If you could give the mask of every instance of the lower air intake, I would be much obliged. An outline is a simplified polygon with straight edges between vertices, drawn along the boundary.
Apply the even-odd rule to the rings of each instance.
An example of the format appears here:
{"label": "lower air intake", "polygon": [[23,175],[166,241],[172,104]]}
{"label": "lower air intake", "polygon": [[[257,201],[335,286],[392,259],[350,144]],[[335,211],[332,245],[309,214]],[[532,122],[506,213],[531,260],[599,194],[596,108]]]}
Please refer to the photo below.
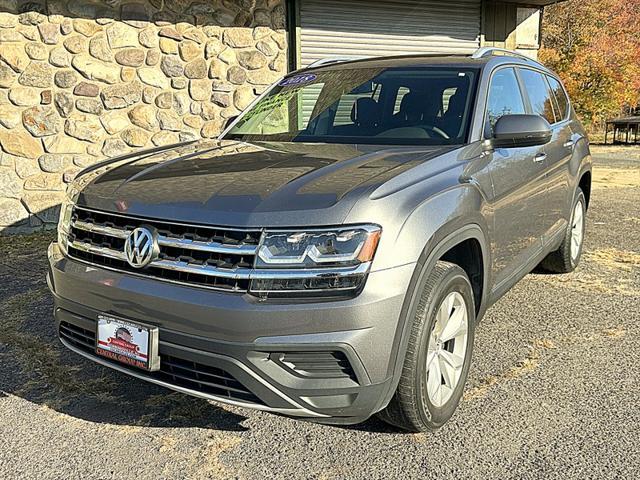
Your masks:
{"label": "lower air intake", "polygon": [[[261,400],[234,378],[231,374],[220,368],[191,361],[173,356],[163,355],[161,351],[161,362],[160,371],[152,372],[144,372],[144,375],[160,380],[167,383],[210,395],[246,402],[258,404],[264,404]],[[59,336],[69,344],[90,354],[95,354],[95,331],[85,329],[67,322],[61,322],[59,328]],[[133,368],[118,364],[119,367],[131,369]],[[138,374],[142,370],[135,370]]]}
{"label": "lower air intake", "polygon": [[287,352],[271,354],[272,358],[282,365],[293,371],[299,375],[309,378],[326,378],[339,379],[346,378],[357,381],[355,373],[346,355],[342,352],[338,351],[332,352]]}

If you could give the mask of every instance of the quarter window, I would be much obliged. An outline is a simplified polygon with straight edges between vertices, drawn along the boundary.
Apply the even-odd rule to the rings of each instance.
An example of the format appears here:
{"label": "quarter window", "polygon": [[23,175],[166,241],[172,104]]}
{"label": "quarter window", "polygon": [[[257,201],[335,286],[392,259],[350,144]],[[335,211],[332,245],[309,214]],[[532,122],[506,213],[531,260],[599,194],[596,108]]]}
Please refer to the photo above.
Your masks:
{"label": "quarter window", "polygon": [[497,71],[492,77],[488,99],[487,120],[490,131],[487,136],[491,136],[492,131],[498,119],[505,115],[516,114],[525,114],[525,109],[523,99],[515,72],[513,68],[504,68]]}
{"label": "quarter window", "polygon": [[547,76],[548,80],[558,108],[558,122],[566,118],[568,114],[569,105],[567,97],[565,92],[562,86],[558,80],[551,76]]}
{"label": "quarter window", "polygon": [[533,70],[527,69],[520,69],[521,76],[524,87],[528,95],[530,101],[533,114],[537,114],[545,118],[551,124],[556,122],[552,100],[552,94],[543,74]]}

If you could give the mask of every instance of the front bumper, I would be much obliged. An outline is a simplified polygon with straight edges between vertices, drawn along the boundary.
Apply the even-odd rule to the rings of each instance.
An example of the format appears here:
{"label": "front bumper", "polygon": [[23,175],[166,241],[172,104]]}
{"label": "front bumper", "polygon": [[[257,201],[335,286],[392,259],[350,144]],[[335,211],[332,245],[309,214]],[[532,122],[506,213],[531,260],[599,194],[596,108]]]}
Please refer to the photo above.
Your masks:
{"label": "front bumper", "polygon": [[[166,282],[104,269],[64,257],[55,243],[50,246],[48,282],[55,299],[55,317],[62,342],[72,350],[97,362],[145,380],[185,393],[219,402],[333,423],[352,423],[363,420],[384,407],[393,386],[392,378],[397,352],[400,313],[414,264],[370,273],[363,291],[358,297],[344,300],[294,303],[281,301],[261,302],[249,295],[225,293]],[[97,317],[101,312],[159,326],[161,371],[150,373],[120,365],[95,355],[93,344]],[[305,363],[305,368],[299,368],[289,358]]]}

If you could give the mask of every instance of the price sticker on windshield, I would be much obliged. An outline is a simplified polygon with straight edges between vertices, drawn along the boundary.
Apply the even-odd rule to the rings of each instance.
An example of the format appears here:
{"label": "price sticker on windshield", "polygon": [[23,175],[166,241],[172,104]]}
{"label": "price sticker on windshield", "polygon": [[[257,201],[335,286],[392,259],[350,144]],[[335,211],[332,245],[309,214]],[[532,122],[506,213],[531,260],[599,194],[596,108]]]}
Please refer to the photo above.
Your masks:
{"label": "price sticker on windshield", "polygon": [[279,86],[297,86],[305,84],[314,81],[318,76],[314,74],[305,74],[303,75],[297,75],[283,79],[279,84]]}

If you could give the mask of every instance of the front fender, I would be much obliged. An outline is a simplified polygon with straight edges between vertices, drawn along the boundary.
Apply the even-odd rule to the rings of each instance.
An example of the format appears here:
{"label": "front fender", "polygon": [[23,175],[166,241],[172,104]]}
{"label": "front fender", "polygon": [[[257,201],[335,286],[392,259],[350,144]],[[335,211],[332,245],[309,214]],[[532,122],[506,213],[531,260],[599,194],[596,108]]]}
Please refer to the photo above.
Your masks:
{"label": "front fender", "polygon": [[387,405],[396,389],[399,381],[411,331],[412,323],[422,291],[430,273],[439,259],[454,246],[468,239],[478,240],[482,254],[483,273],[483,292],[477,315],[478,322],[489,305],[488,293],[490,289],[490,266],[489,223],[483,214],[486,209],[484,199],[472,184],[447,190],[419,205],[404,223],[396,239],[396,251],[406,259],[413,258],[416,265],[404,300],[395,335],[388,375],[393,377],[389,391],[380,405],[380,409]]}
{"label": "front fender", "polygon": [[395,241],[394,249],[398,255],[398,264],[412,263],[420,260],[426,251],[430,251],[447,236],[467,225],[475,224],[481,229],[483,242],[489,236],[489,222],[486,218],[488,214],[484,197],[474,185],[470,183],[450,188],[428,199],[416,207],[406,219],[398,231]]}

